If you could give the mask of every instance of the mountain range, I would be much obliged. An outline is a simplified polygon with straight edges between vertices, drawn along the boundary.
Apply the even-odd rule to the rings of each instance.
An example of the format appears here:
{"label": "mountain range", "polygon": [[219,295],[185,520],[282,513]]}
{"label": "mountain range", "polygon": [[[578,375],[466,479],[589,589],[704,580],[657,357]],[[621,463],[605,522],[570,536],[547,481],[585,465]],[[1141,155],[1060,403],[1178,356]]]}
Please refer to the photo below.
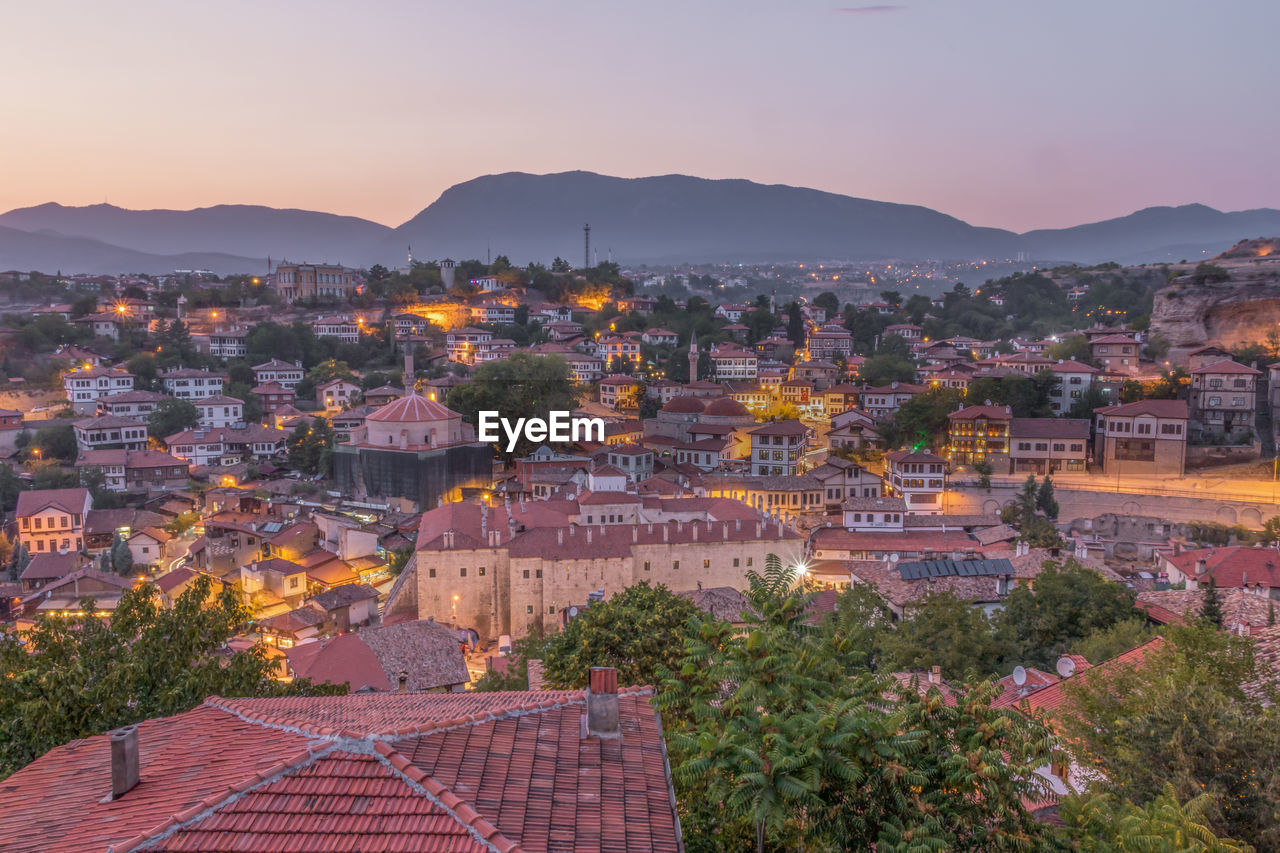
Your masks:
{"label": "mountain range", "polygon": [[415,258],[478,258],[505,253],[517,265],[561,256],[576,264],[583,258],[583,224],[592,224],[593,260],[611,256],[622,264],[659,263],[1000,259],[1023,254],[1041,262],[1161,262],[1216,255],[1246,237],[1280,234],[1280,210],[1264,209],[1224,213],[1200,204],[1148,208],[1123,217],[1061,229],[1016,232],[975,226],[926,207],[868,200],[806,188],[674,175],[628,179],[578,171],[545,175],[510,173],[485,176],[453,186],[414,217],[396,228],[358,218],[311,211],[242,205],[222,205],[191,210],[129,210],[105,204],[74,208],[52,203],[0,213],[0,269],[106,273],[209,269],[219,273],[266,271],[268,259],[368,265],[401,265],[411,246]]}

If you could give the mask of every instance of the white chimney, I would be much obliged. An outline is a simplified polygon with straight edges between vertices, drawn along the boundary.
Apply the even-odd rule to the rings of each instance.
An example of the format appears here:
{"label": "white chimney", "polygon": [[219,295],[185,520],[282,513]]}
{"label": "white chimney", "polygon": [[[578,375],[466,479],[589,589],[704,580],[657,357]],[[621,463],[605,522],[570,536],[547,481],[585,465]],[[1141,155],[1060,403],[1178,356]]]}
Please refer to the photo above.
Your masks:
{"label": "white chimney", "polygon": [[586,702],[586,736],[604,739],[617,739],[621,737],[616,669],[612,667],[591,667]]}
{"label": "white chimney", "polygon": [[139,783],[138,729],[136,725],[129,725],[110,733],[112,800],[117,800]]}

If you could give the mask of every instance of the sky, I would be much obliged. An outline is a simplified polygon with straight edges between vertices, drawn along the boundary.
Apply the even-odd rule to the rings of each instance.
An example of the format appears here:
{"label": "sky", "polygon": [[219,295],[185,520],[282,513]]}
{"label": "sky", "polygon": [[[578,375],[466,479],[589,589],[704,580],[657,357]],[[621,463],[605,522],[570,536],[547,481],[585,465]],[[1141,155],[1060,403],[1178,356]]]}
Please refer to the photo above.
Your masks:
{"label": "sky", "polygon": [[805,186],[871,199],[926,205],[978,225],[1024,230],[1080,224],[1151,206],[1201,202],[1226,211],[1280,205],[1280,111],[1275,109],[1277,0],[835,0],[631,0],[401,0],[174,3],[169,0],[43,0],[7,6],[0,64],[0,210],[48,202],[174,208],[240,203],[324,210],[398,226],[455,184],[488,173],[586,170],[627,177],[675,173]]}

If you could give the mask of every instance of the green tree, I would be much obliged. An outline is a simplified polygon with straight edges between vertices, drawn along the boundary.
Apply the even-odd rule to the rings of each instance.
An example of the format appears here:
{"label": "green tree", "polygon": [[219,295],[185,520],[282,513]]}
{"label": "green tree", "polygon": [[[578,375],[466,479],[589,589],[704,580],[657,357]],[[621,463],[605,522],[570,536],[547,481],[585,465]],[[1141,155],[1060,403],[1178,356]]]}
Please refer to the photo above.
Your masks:
{"label": "green tree", "polygon": [[928,595],[907,605],[903,617],[896,630],[885,635],[882,641],[884,649],[884,668],[896,671],[927,671],[933,666],[940,666],[946,677],[961,678],[969,674],[983,677],[1003,671],[1013,651],[1007,639],[998,632],[983,611],[948,591]]}
{"label": "green tree", "polygon": [[1200,794],[1180,803],[1172,785],[1166,785],[1159,796],[1139,806],[1121,798],[1105,794],[1066,798],[1059,811],[1068,835],[1081,853],[1252,853],[1252,846],[1216,836],[1210,825],[1210,815],[1217,809],[1213,797],[1207,794]]}
{"label": "green tree", "polygon": [[993,473],[993,467],[991,461],[984,459],[972,464],[973,469],[979,476],[978,486],[990,493],[991,487],[991,477]]}
{"label": "green tree", "polygon": [[1210,574],[1208,580],[1202,591],[1202,602],[1200,614],[1202,619],[1218,628],[1222,628],[1224,623],[1224,615],[1221,600],[1218,595],[1215,576]]}
{"label": "green tree", "polygon": [[998,618],[998,623],[1016,645],[1020,663],[1051,669],[1057,658],[1071,649],[1096,630],[1105,629],[1133,617],[1134,594],[1132,590],[1068,559],[1063,563],[1047,560],[1035,580],[1034,587],[1018,586],[1011,591]]}
{"label": "green tree", "polygon": [[826,291],[814,298],[813,303],[815,306],[825,310],[828,320],[833,320],[840,315],[840,306],[839,299],[835,293]]}
{"label": "green tree", "polygon": [[1041,483],[1036,496],[1036,509],[1041,512],[1050,520],[1056,520],[1059,514],[1059,506],[1054,494],[1054,490],[1050,475],[1046,475]]}
{"label": "green tree", "polygon": [[0,465],[0,513],[9,513],[16,509],[18,494],[26,488],[23,482],[12,468],[6,465]]}
{"label": "green tree", "polygon": [[1094,629],[1068,649],[1073,653],[1081,655],[1087,660],[1094,663],[1108,660],[1143,644],[1155,636],[1155,632],[1144,618],[1132,618],[1117,622],[1107,627]]}
{"label": "green tree", "polygon": [[[236,697],[343,693],[346,687],[315,686],[303,679],[286,685],[275,680],[276,665],[261,646],[229,653],[225,644],[250,616],[230,587],[213,597],[211,579],[201,574],[170,608],[160,603],[157,589],[149,583],[125,592],[109,621],[90,615],[68,616],[40,615],[22,637],[11,627],[0,627],[0,666],[11,677],[0,679],[0,771],[7,775],[57,745],[154,717],[177,714],[194,708],[210,695]],[[83,612],[93,614],[92,598],[81,602]]]}
{"label": "green tree", "polygon": [[805,345],[805,325],[799,304],[793,301],[787,307],[787,337],[798,350]]}
{"label": "green tree", "polygon": [[167,397],[158,402],[148,418],[148,431],[150,436],[160,440],[198,426],[199,422],[199,413],[195,405],[190,401],[172,397]]}
{"label": "green tree", "polygon": [[[448,398],[449,407],[461,413],[469,423],[476,424],[479,411],[497,411],[507,417],[547,417],[549,411],[576,409],[580,390],[572,380],[567,362],[558,356],[539,356],[517,351],[507,359],[484,364],[475,371],[472,383],[453,389]],[[516,458],[527,455],[537,447],[522,436],[513,452],[508,452],[505,442],[496,446],[500,456]]]}
{"label": "green tree", "polygon": [[1261,684],[1273,676],[1255,658],[1252,639],[1236,637],[1203,623],[1187,626],[1168,626],[1166,638],[1133,663],[1088,670],[1089,678],[1072,678],[1064,687],[1069,706],[1057,719],[1079,764],[1096,779],[1092,787],[1137,805],[1157,798],[1170,786],[1182,801],[1208,794],[1214,803],[1207,813],[1209,827],[1220,837],[1238,839],[1262,850],[1280,850],[1280,723],[1270,691],[1245,690],[1244,685]]}
{"label": "green tree", "polygon": [[673,668],[683,655],[690,621],[698,618],[701,612],[689,599],[676,595],[663,586],[652,587],[646,581],[625,589],[606,601],[592,604],[581,611],[548,647],[545,659],[545,674],[548,685],[561,688],[582,687],[587,683],[590,667],[611,666],[617,669],[620,683],[634,685],[655,683],[659,667]]}
{"label": "green tree", "polygon": [[[28,451],[42,460],[61,460],[68,463],[75,462],[78,452],[74,430],[71,424],[66,422],[43,427],[37,430]],[[38,449],[39,453],[34,452]]]}
{"label": "green tree", "polygon": [[127,541],[118,530],[114,535],[110,551],[110,560],[113,571],[122,576],[131,576],[133,568],[133,557]]}
{"label": "green tree", "polygon": [[570,271],[570,264],[565,260],[558,256],[553,261],[550,269],[552,273],[566,273]]}
{"label": "green tree", "polygon": [[1085,364],[1092,364],[1091,349],[1087,336],[1080,334],[1065,336],[1061,341],[1050,346],[1046,351],[1046,356],[1055,360],[1065,360],[1074,361]]}

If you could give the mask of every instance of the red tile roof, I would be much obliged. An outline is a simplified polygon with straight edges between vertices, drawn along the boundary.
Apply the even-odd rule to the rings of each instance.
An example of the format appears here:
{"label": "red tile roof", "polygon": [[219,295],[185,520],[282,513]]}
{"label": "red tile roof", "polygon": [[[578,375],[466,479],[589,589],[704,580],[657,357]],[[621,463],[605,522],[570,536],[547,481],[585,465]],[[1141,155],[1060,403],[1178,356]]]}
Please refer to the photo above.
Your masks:
{"label": "red tile roof", "polygon": [[1191,369],[1188,373],[1192,375],[1201,374],[1235,374],[1260,376],[1261,371],[1236,362],[1228,358],[1211,364]]}
{"label": "red tile roof", "polygon": [[1188,419],[1188,408],[1186,400],[1143,400],[1114,406],[1102,407],[1094,410],[1095,414],[1125,417],[1141,415],[1151,415],[1157,417],[1177,419]]}
{"label": "red tile roof", "polygon": [[[1213,576],[1217,586],[1221,588],[1241,588],[1247,583],[1253,586],[1280,587],[1280,553],[1272,548],[1259,548],[1243,546],[1223,547],[1190,550],[1165,558],[1185,575],[1207,584],[1209,575]],[[1201,574],[1197,565],[1202,559],[1205,563],[1205,571]]]}
{"label": "red tile roof", "polygon": [[71,488],[69,489],[54,489],[23,491],[17,495],[16,517],[32,516],[51,506],[70,514],[82,514],[88,502],[88,490],[83,488]]}
{"label": "red tile roof", "polygon": [[1018,709],[1029,712],[1042,712],[1052,716],[1058,716],[1064,712],[1069,713],[1070,697],[1063,691],[1064,685],[1095,677],[1097,673],[1115,672],[1118,668],[1135,666],[1163,647],[1164,638],[1157,636],[1146,643],[1092,667],[1082,667],[1080,662],[1084,659],[1074,655],[1067,656],[1077,663],[1077,672],[1070,678],[1064,679],[1026,696],[1015,705]]}
{"label": "red tile roof", "polygon": [[110,746],[105,734],[58,747],[12,776],[0,788],[0,847],[8,851],[45,851],[53,838],[65,849],[231,850],[267,853],[282,850],[546,851],[550,850],[677,851],[681,848],[663,740],[647,689],[623,689],[619,696],[621,739],[581,737],[584,691],[469,694],[423,694],[231,700],[212,698],[193,711],[139,725],[140,784],[118,799],[103,802],[110,789]]}
{"label": "red tile roof", "polygon": [[947,415],[950,420],[964,420],[980,418],[985,418],[991,420],[1012,420],[1011,410],[1008,406],[984,405],[967,406]]}

